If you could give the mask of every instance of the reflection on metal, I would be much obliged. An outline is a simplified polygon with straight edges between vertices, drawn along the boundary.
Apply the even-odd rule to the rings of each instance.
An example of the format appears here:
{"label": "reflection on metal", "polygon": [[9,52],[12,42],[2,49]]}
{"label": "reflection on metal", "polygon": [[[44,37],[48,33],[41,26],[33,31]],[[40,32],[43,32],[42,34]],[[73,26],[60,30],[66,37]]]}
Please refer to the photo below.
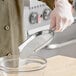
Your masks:
{"label": "reflection on metal", "polygon": [[46,46],[52,41],[54,34],[54,32],[50,30],[46,31],[46,30],[43,32],[38,34],[37,32],[35,35],[33,35],[20,46],[19,45],[20,55],[21,58],[25,58],[40,50]]}
{"label": "reflection on metal", "polygon": [[50,44],[48,47],[47,45],[47,49],[55,49],[63,47],[71,44],[76,43],[76,39],[72,40],[70,40],[66,42],[57,44]]}

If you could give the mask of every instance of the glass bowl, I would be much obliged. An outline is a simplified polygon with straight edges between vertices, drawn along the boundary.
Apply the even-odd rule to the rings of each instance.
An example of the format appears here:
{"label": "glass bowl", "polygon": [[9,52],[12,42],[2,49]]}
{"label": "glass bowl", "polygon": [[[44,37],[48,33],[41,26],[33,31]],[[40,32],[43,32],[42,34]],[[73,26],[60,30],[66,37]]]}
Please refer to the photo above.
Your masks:
{"label": "glass bowl", "polygon": [[41,76],[43,76],[44,68],[46,67],[46,63],[47,63],[46,59],[42,58],[38,56],[31,56],[27,58],[23,59],[22,59],[17,56],[8,56],[10,57],[5,57],[0,59],[0,70],[4,72],[5,75],[6,73],[6,76],[38,76],[36,75]]}

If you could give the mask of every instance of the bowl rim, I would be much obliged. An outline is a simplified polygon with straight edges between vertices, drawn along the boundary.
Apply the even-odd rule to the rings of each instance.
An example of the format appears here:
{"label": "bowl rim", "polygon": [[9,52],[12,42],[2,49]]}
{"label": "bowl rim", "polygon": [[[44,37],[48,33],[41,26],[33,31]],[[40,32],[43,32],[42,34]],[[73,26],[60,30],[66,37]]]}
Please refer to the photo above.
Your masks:
{"label": "bowl rim", "polygon": [[[10,58],[14,55],[10,56],[8,56],[0,58],[0,70],[8,73],[12,73],[25,72],[31,72],[43,70],[46,66],[47,64],[47,60],[45,58],[38,56],[29,56],[28,58],[22,59],[24,60],[30,64],[31,61],[32,63],[35,62],[33,63],[38,63],[42,66],[38,66],[38,68],[35,68],[35,67],[32,69],[25,70],[20,67],[15,68],[7,67],[4,65],[4,63],[10,60],[15,60],[20,58],[18,56],[14,56],[14,58]],[[28,62],[29,60],[30,62]],[[38,60],[37,61],[37,59],[38,59]],[[38,61],[39,60],[41,61]],[[25,63],[25,65],[26,65],[26,64]]]}

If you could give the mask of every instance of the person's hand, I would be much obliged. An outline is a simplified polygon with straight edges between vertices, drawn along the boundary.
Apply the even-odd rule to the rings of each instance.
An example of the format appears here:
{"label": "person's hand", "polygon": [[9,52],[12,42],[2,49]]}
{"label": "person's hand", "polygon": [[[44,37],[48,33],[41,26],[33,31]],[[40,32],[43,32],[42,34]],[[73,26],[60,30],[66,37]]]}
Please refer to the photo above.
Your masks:
{"label": "person's hand", "polygon": [[67,28],[69,26],[74,22],[74,19],[72,13],[72,5],[67,1],[69,0],[55,0],[55,7],[51,13],[51,27],[53,30],[54,28],[56,32],[60,32]]}

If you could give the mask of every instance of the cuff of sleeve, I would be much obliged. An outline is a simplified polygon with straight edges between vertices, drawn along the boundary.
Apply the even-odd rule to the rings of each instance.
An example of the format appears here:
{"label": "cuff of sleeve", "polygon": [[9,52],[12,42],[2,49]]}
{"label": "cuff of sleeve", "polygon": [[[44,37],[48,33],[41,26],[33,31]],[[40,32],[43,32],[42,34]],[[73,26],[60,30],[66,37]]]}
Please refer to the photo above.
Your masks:
{"label": "cuff of sleeve", "polygon": [[67,4],[71,5],[72,4],[68,1],[70,0],[55,0],[55,7],[59,7],[57,6],[61,7],[59,6],[69,5]]}
{"label": "cuff of sleeve", "polygon": [[68,0],[55,0],[55,2],[62,2],[60,1],[64,2],[62,1],[68,2]]}
{"label": "cuff of sleeve", "polygon": [[73,4],[73,0],[55,0],[55,2],[62,2],[60,1],[64,2],[62,1],[66,2],[70,2],[68,3]]}

